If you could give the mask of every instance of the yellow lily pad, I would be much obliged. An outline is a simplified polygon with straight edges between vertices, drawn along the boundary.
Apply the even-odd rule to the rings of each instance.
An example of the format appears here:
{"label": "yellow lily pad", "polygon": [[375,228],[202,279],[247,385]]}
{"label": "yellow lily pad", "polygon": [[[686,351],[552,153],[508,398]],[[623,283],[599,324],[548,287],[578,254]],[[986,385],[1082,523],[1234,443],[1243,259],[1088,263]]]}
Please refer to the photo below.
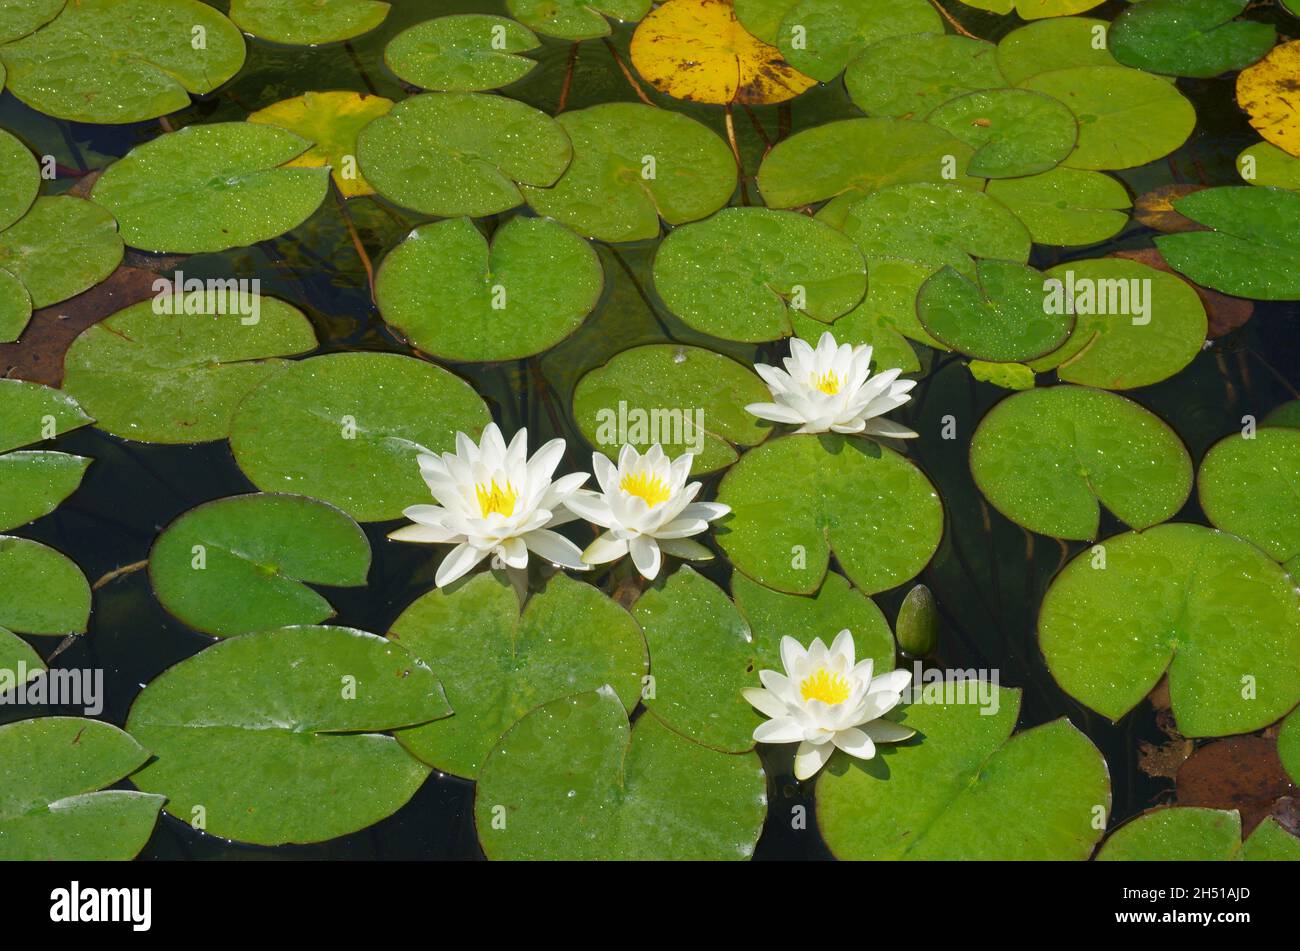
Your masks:
{"label": "yellow lily pad", "polygon": [[1260,61],[1242,71],[1237,77],[1236,94],[1238,103],[1249,115],[1251,125],[1268,141],[1292,155],[1300,157],[1300,108],[1297,108],[1294,92],[1300,80],[1300,40],[1276,46]]}

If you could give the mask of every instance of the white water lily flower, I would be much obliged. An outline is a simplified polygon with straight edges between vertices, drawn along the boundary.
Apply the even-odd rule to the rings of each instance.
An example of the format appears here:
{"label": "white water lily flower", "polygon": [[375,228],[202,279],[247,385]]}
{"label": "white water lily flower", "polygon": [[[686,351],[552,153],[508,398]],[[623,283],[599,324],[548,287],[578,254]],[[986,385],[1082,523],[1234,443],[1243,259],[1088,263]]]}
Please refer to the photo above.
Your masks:
{"label": "white water lily flower", "polygon": [[907,402],[915,380],[897,380],[902,371],[897,368],[871,375],[872,346],[837,345],[830,331],[821,336],[815,350],[803,339],[791,338],[790,355],[783,361],[784,369],[759,364],[754,368],[767,384],[775,402],[750,404],[745,407],[751,414],[770,421],[799,425],[798,433],[834,432],[900,438],[915,438],[917,433],[897,423],[880,417]]}
{"label": "white water lily flower", "polygon": [[770,670],[760,671],[761,688],[745,688],[744,698],[770,719],[754,730],[755,741],[775,744],[799,742],[794,762],[796,778],[802,780],[814,776],[830,758],[836,747],[859,759],[872,759],[876,743],[901,741],[912,737],[916,731],[880,717],[898,705],[912,673],[899,669],[873,678],[871,658],[855,663],[853,635],[847,629],[840,632],[829,649],[818,637],[807,650],[790,635],[782,639],[780,651],[785,674]]}
{"label": "white water lily flower", "polygon": [[557,437],[544,445],[528,460],[526,428],[518,431],[507,447],[495,422],[485,428],[479,445],[464,433],[457,433],[455,453],[419,455],[420,472],[439,505],[422,504],[409,507],[402,513],[414,522],[388,535],[395,540],[422,543],[453,543],[455,547],[439,566],[434,581],[439,588],[459,579],[492,553],[500,557],[509,569],[526,569],[530,550],[553,564],[575,569],[587,569],[577,545],[550,529],[575,518],[565,504],[590,476],[584,472],[551,479],[564,453],[566,441]]}
{"label": "white water lily flower", "polygon": [[630,553],[637,571],[647,579],[654,579],[660,571],[663,553],[686,559],[707,559],[712,553],[704,546],[688,538],[706,531],[709,522],[729,513],[731,507],[713,502],[694,502],[702,483],[686,483],[694,457],[688,452],[671,461],[656,443],[642,456],[631,445],[622,446],[617,467],[601,453],[593,453],[593,467],[601,492],[581,491],[568,501],[568,507],[581,517],[607,529],[583,552],[583,561],[593,565],[613,561]]}

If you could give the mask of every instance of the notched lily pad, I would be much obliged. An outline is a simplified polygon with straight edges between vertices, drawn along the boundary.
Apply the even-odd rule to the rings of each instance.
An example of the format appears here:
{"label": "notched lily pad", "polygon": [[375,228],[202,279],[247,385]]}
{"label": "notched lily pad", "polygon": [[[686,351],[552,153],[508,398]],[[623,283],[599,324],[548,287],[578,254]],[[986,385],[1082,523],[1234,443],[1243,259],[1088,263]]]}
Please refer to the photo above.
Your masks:
{"label": "notched lily pad", "polygon": [[969,93],[945,102],[928,115],[927,122],[946,130],[975,150],[967,165],[967,174],[990,179],[1022,177],[1049,171],[1071,154],[1077,144],[1079,128],[1073,113],[1058,100],[1050,96],[1019,89],[993,89]]}
{"label": "notched lily pad", "polygon": [[997,65],[997,47],[985,41],[953,34],[933,33],[916,33],[892,37],[870,46],[849,64],[844,79],[850,99],[868,115],[905,118],[923,117],[939,105],[966,93],[1005,86],[1007,82]]}
{"label": "notched lily pad", "polygon": [[89,424],[91,420],[71,396],[53,388],[18,380],[0,379],[0,532],[16,528],[51,512],[78,487],[91,460],[84,457],[46,450],[13,451],[37,444]]}
{"label": "notched lily pad", "polygon": [[941,34],[944,30],[940,16],[926,0],[876,0],[865,4],[857,0],[796,0],[787,5],[774,41],[794,67],[822,82],[829,82],[837,77],[858,54],[872,45],[894,36],[922,33]]}
{"label": "notched lily pad", "polygon": [[540,42],[531,30],[510,18],[483,14],[462,14],[440,17],[417,24],[397,35],[385,48],[384,59],[389,68],[402,80],[428,90],[467,92],[487,91],[514,83],[530,73],[537,65],[536,60],[520,54],[539,48]]}
{"label": "notched lily pad", "polygon": [[304,46],[343,41],[365,34],[381,25],[388,15],[390,4],[376,0],[231,0],[230,17],[239,28],[254,36],[282,44]]}
{"label": "notched lily pad", "polygon": [[539,33],[557,38],[577,41],[608,36],[612,31],[607,18],[622,21],[637,21],[646,15],[652,7],[652,0],[507,0],[506,4],[509,14]]}
{"label": "notched lily pad", "polygon": [[1010,209],[1026,225],[1035,243],[1064,246],[1084,245],[1101,242],[1116,235],[1126,226],[1132,201],[1124,185],[1107,174],[1058,166],[1044,173],[1015,179],[996,179],[988,182],[986,194]]}

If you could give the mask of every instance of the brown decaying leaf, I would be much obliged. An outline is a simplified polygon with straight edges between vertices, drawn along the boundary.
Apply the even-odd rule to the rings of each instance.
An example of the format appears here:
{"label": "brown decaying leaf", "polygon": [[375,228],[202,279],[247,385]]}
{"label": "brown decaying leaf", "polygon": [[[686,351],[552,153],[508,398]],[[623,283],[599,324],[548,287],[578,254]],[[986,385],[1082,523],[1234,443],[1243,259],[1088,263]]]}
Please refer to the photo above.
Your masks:
{"label": "brown decaying leaf", "polygon": [[1249,300],[1231,296],[1197,285],[1183,277],[1167,264],[1158,250],[1153,248],[1114,252],[1114,256],[1134,260],[1159,270],[1178,276],[1196,290],[1207,313],[1208,323],[1208,339],[1215,339],[1224,336],[1240,327],[1253,316],[1254,304]]}
{"label": "brown decaying leaf", "polygon": [[1276,813],[1283,822],[1296,820],[1295,798],[1300,792],[1291,782],[1280,761],[1275,738],[1247,735],[1215,740],[1199,748],[1177,771],[1176,792],[1178,805],[1238,810],[1242,815],[1243,835],[1248,835],[1267,816]]}
{"label": "brown decaying leaf", "polygon": [[1158,187],[1138,197],[1134,203],[1134,214],[1138,221],[1147,226],[1163,233],[1175,233],[1208,229],[1177,212],[1172,206],[1174,201],[1207,187],[1199,184],[1171,184]]}

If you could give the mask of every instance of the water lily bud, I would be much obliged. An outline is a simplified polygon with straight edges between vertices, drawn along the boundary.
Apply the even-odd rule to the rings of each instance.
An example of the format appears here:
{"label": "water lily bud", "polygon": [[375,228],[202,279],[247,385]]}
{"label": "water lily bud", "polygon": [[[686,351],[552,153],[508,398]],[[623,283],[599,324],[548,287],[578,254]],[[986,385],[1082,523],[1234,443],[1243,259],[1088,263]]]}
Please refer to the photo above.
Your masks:
{"label": "water lily bud", "polygon": [[938,627],[938,614],[934,598],[928,587],[919,583],[906,596],[900,608],[895,625],[897,640],[902,650],[909,654],[920,657],[931,653],[936,646]]}

